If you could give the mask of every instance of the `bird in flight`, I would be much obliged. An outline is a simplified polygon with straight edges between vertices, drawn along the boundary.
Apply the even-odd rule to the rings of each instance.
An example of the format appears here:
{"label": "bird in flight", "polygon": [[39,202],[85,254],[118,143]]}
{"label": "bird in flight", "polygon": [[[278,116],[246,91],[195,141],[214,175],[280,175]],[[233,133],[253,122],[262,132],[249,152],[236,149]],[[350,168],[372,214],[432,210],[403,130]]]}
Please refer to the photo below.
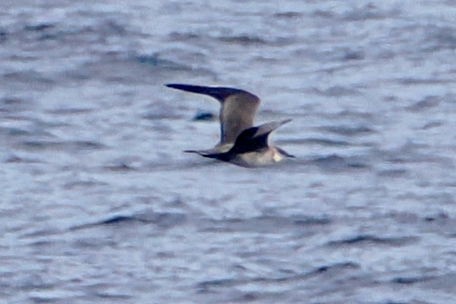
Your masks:
{"label": "bird in flight", "polygon": [[183,84],[166,84],[167,87],[189,92],[211,96],[219,101],[221,106],[219,114],[220,124],[220,140],[213,148],[204,150],[187,150],[186,152],[199,154],[204,157],[217,159],[222,161],[229,162],[242,167],[257,167],[270,165],[281,161],[287,158],[295,157],[277,146],[269,145],[268,140],[269,134],[282,125],[291,121],[291,119],[270,122],[257,126],[253,126],[254,120],[260,101],[258,97],[251,93],[237,88],[221,87],[212,87]]}

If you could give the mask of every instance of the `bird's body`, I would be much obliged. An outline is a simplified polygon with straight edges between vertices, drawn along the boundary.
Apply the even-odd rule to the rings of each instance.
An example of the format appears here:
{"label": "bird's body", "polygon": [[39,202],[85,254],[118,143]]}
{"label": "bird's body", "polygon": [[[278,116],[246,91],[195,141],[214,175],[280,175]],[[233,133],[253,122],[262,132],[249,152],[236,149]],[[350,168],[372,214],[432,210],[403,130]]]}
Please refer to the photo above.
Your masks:
{"label": "bird's body", "polygon": [[220,115],[221,134],[220,141],[212,149],[202,150],[189,150],[185,152],[196,153],[204,157],[213,158],[240,166],[245,167],[257,167],[270,165],[281,161],[288,157],[294,157],[280,148],[268,145],[268,138],[270,133],[291,120],[276,121],[264,124],[257,127],[253,127],[254,118],[260,102],[259,98],[253,94],[246,91],[234,88],[222,87],[209,87],[180,84],[169,84],[166,86],[181,90],[201,94],[208,95],[218,100],[221,104]]}
{"label": "bird's body", "polygon": [[294,157],[282,149],[268,144],[268,138],[270,133],[282,125],[289,122],[291,120],[283,120],[266,123],[257,127],[253,127],[246,129],[239,134],[233,146],[227,152],[202,153],[199,151],[188,151],[199,154],[204,157],[213,158],[223,161],[228,162],[244,167],[257,167],[270,165],[281,161],[288,157]]}
{"label": "bird's body", "polygon": [[279,152],[275,147],[270,147],[266,148],[263,148],[255,151],[242,153],[243,154],[235,154],[227,161],[239,166],[246,167],[256,167],[267,166],[281,161],[284,159],[284,155]]}

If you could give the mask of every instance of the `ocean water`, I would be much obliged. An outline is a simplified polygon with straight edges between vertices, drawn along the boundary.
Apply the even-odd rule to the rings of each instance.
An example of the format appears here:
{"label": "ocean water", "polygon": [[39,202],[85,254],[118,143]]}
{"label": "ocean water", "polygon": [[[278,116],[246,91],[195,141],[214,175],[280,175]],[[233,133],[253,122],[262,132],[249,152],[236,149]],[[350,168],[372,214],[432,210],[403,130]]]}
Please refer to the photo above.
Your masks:
{"label": "ocean water", "polygon": [[[304,303],[431,304],[456,303],[456,2],[449,0],[407,1],[200,1],[67,1],[2,0],[0,10],[0,303]],[[274,167],[247,169],[186,154],[182,150],[211,148],[218,140],[218,120],[194,121],[194,116],[201,112],[218,113],[218,102],[202,96],[175,91],[162,86],[170,82],[232,86],[250,91],[263,98],[256,123],[288,118],[294,119],[273,134],[274,142],[297,158]]]}

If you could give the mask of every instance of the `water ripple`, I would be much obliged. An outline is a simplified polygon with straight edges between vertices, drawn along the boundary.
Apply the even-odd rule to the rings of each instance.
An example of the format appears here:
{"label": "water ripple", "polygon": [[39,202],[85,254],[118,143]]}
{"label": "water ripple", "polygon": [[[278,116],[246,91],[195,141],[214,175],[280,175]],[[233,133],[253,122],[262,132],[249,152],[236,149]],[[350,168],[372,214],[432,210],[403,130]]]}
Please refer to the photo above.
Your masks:
{"label": "water ripple", "polygon": [[417,237],[408,236],[400,237],[382,237],[371,235],[358,235],[353,237],[348,238],[334,241],[331,241],[326,244],[329,246],[349,246],[370,245],[375,244],[379,245],[396,246],[404,246],[408,245],[412,243],[416,243],[420,239]]}

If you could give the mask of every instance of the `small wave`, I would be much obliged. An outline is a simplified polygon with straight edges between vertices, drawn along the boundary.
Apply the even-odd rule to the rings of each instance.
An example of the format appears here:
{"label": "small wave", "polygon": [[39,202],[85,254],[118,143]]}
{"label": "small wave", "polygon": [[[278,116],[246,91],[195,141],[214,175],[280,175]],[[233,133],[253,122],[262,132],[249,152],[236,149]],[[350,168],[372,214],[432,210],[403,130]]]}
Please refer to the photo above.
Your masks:
{"label": "small wave", "polygon": [[229,287],[248,284],[249,283],[286,283],[295,281],[299,281],[309,279],[319,275],[326,274],[335,273],[339,274],[345,271],[349,271],[359,269],[360,265],[356,263],[350,262],[342,262],[333,264],[320,266],[307,272],[301,273],[294,273],[290,275],[279,276],[273,277],[256,277],[249,279],[240,279],[236,280],[232,279],[221,279],[209,280],[198,283],[197,286],[200,292],[206,292],[211,289]]}
{"label": "small wave", "polygon": [[439,96],[426,96],[421,100],[407,107],[407,111],[408,110],[412,112],[418,112],[423,111],[439,106],[442,100]]}
{"label": "small wave", "polygon": [[360,91],[356,89],[342,86],[333,86],[326,89],[322,89],[316,88],[313,89],[312,92],[313,93],[324,96],[334,97],[349,96],[359,95]]}
{"label": "small wave", "polygon": [[119,172],[135,171],[138,169],[133,166],[124,162],[119,163],[113,164],[112,164],[104,166],[103,168],[110,171]]}
{"label": "small wave", "polygon": [[401,164],[424,163],[430,163],[437,164],[451,168],[454,166],[451,158],[442,156],[423,153],[421,151],[428,147],[426,144],[417,144],[413,142],[408,142],[400,147],[393,150],[381,150],[373,151],[373,153],[377,154],[380,158],[387,162],[395,164]]}
{"label": "small wave", "polygon": [[431,280],[434,277],[424,276],[417,276],[415,277],[398,277],[391,280],[392,283],[408,285],[413,285],[411,284],[419,283]]}
{"label": "small wave", "polygon": [[143,221],[133,216],[116,215],[109,218],[95,222],[91,223],[83,224],[71,227],[70,230],[74,231],[75,230],[79,230],[96,227],[100,226],[121,225],[127,223],[127,224],[136,223],[144,223]]}
{"label": "small wave", "polygon": [[359,126],[328,126],[320,127],[319,129],[323,131],[340,135],[349,136],[356,136],[368,134],[373,133],[376,131],[371,128],[366,126],[361,125]]}
{"label": "small wave", "polygon": [[251,218],[234,218],[219,220],[209,220],[207,223],[203,224],[202,231],[255,231],[272,232],[276,233],[278,230],[278,226],[281,229],[289,229],[298,226],[314,226],[327,225],[331,223],[331,221],[328,217],[294,216],[289,217],[265,215]]}
{"label": "small wave", "polygon": [[284,139],[277,142],[279,142],[285,144],[289,144],[310,145],[331,146],[348,146],[351,144],[347,141],[339,140],[335,140],[324,138],[304,138],[300,139]]}
{"label": "small wave", "polygon": [[214,280],[209,280],[201,282],[197,284],[197,288],[198,288],[200,292],[206,291],[207,289],[212,288],[232,286],[238,284],[239,284],[239,280],[227,279],[216,279]]}
{"label": "small wave", "polygon": [[68,151],[77,150],[97,150],[106,148],[106,146],[98,142],[90,141],[76,140],[78,141],[60,141],[38,140],[26,140],[28,141],[23,141],[20,145],[27,149],[36,150],[70,150]]}
{"label": "small wave", "polygon": [[3,79],[3,82],[25,87],[29,90],[32,84],[34,88],[40,89],[38,88],[48,88],[56,83],[56,80],[46,76],[42,73],[32,69],[28,69],[30,70],[26,70],[10,72],[1,75]]}
{"label": "small wave", "polygon": [[140,55],[135,55],[134,58],[137,62],[150,66],[163,68],[165,69],[177,71],[178,70],[193,70],[190,66],[182,64],[179,63],[171,60],[159,58],[158,54],[138,54]]}
{"label": "small wave", "polygon": [[73,108],[65,108],[48,110],[47,112],[51,114],[62,115],[76,115],[85,114],[89,113],[93,111],[93,109],[87,108],[81,108],[75,107]]}
{"label": "small wave", "polygon": [[179,213],[156,212],[158,213],[153,212],[153,213],[142,214],[138,215],[115,215],[105,219],[95,222],[81,225],[73,227],[71,230],[77,230],[101,226],[120,226],[134,224],[152,224],[156,225],[161,228],[170,228],[177,225],[184,223],[186,220],[186,215]]}
{"label": "small wave", "polygon": [[447,213],[443,212],[440,212],[440,213],[433,215],[429,215],[424,217],[424,220],[427,222],[436,222],[441,223],[449,220],[450,218],[450,217]]}
{"label": "small wave", "polygon": [[5,30],[1,29],[0,30],[0,43],[5,42],[7,39],[8,34]]}
{"label": "small wave", "polygon": [[55,25],[50,23],[40,23],[36,24],[30,24],[24,25],[23,29],[26,31],[39,32],[41,32],[55,27]]}
{"label": "small wave", "polygon": [[339,263],[320,266],[313,270],[308,273],[307,276],[323,274],[322,273],[338,272],[343,270],[347,270],[359,269],[360,265],[356,263],[352,262],[343,262]]}
{"label": "small wave", "polygon": [[118,225],[120,224],[132,222],[147,223],[147,221],[143,219],[133,216],[127,216],[119,215],[113,217],[94,224],[95,225]]}
{"label": "small wave", "polygon": [[455,82],[455,80],[454,79],[433,77],[431,78],[405,77],[402,77],[400,78],[391,80],[390,82],[395,82],[404,85],[409,85],[407,86],[414,85],[421,85],[419,86],[425,85],[446,84],[451,84]]}
{"label": "small wave", "polygon": [[195,33],[191,32],[186,33],[178,32],[173,32],[169,34],[169,38],[174,41],[180,41],[180,42],[184,41],[188,41],[197,39],[201,38],[201,36]]}
{"label": "small wave", "polygon": [[424,29],[423,27],[424,34],[422,46],[422,50],[426,52],[434,52],[440,50],[456,50],[456,35],[453,26],[429,25],[428,23]]}
{"label": "small wave", "polygon": [[29,164],[36,163],[45,163],[41,160],[27,157],[24,157],[16,155],[10,155],[3,161],[6,163],[25,163]]}
{"label": "small wave", "polygon": [[121,293],[118,289],[115,291],[106,291],[108,290],[95,292],[94,295],[102,301],[110,301],[108,302],[115,301],[121,301],[123,302],[131,299],[134,297],[131,295]]}
{"label": "small wave", "polygon": [[419,239],[416,237],[412,237],[408,236],[404,237],[381,237],[370,235],[359,235],[341,240],[331,241],[326,244],[329,246],[338,246],[371,244],[387,245],[392,246],[401,246],[416,242]]}
{"label": "small wave", "polygon": [[4,134],[8,136],[14,137],[31,136],[33,135],[33,132],[29,130],[23,129],[25,128],[9,127],[4,127],[6,128],[0,127],[0,134]]}
{"label": "small wave", "polygon": [[361,7],[356,7],[340,16],[343,20],[354,21],[363,21],[370,20],[375,19],[373,20],[380,19],[378,20],[392,18],[399,15],[401,11],[397,9],[382,9],[372,3],[369,3]]}
{"label": "small wave", "polygon": [[331,223],[332,221],[327,217],[301,217],[303,218],[296,217],[292,217],[293,223],[297,225],[309,226],[310,225],[327,225]]}
{"label": "small wave", "polygon": [[28,110],[29,108],[30,102],[21,98],[8,96],[9,97],[4,97],[0,99],[0,112],[15,112],[19,110]]}
{"label": "small wave", "polygon": [[284,37],[276,37],[272,39],[267,39],[256,35],[246,34],[219,35],[201,35],[193,33],[188,33],[174,32],[170,34],[170,39],[177,41],[211,40],[213,40],[232,45],[252,46],[265,45],[282,45],[293,43],[292,39]]}
{"label": "small wave", "polygon": [[236,36],[223,36],[218,38],[220,41],[230,43],[240,44],[244,45],[255,44],[255,45],[260,44],[269,44],[267,43],[269,42],[262,38],[256,36],[246,35],[240,35]]}
{"label": "small wave", "polygon": [[192,119],[192,121],[213,121],[215,120],[217,116],[213,113],[205,111],[198,111],[194,116]]}
{"label": "small wave", "polygon": [[310,163],[315,165],[323,169],[333,170],[356,169],[365,169],[370,167],[369,165],[355,159],[351,159],[339,156],[339,155],[334,154],[332,155],[322,157],[318,157],[310,161]]}
{"label": "small wave", "polygon": [[94,180],[77,180],[79,181],[75,181],[69,182],[64,184],[64,189],[71,190],[80,189],[85,191],[90,188],[93,188],[97,186],[103,186],[107,185],[107,183]]}
{"label": "small wave", "polygon": [[403,177],[407,175],[409,171],[405,169],[388,169],[386,170],[381,170],[377,172],[377,175],[381,177],[392,178],[394,178]]}
{"label": "small wave", "polygon": [[287,11],[289,12],[282,12],[273,14],[274,17],[279,18],[288,19],[292,19],[299,18],[303,16],[303,14],[299,12]]}

